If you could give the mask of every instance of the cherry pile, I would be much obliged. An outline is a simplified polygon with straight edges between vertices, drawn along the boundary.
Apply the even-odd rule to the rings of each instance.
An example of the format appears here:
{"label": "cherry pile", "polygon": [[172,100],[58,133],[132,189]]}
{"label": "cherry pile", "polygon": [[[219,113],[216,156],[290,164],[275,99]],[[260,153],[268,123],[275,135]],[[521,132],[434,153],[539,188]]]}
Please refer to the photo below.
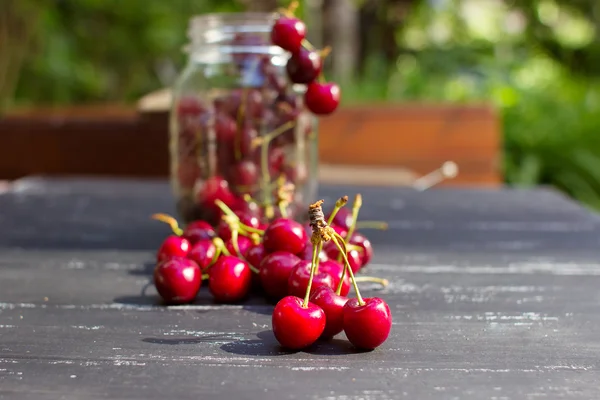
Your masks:
{"label": "cherry pile", "polygon": [[[173,179],[178,196],[178,212],[185,221],[204,220],[214,224],[219,223],[220,211],[214,200],[220,200],[236,212],[249,207],[258,207],[268,220],[279,217],[294,219],[304,208],[310,199],[303,197],[309,176],[309,156],[302,153],[310,150],[306,144],[316,133],[310,114],[322,116],[333,113],[339,105],[341,92],[337,84],[325,81],[322,71],[323,61],[331,49],[317,50],[306,40],[306,24],[293,16],[297,5],[296,1],[287,9],[281,10],[268,35],[244,32],[236,33],[225,45],[234,50],[231,63],[223,71],[223,88],[203,92],[198,95],[188,93],[177,99],[174,110],[176,131],[172,137],[171,147],[176,153],[172,167]],[[275,45],[280,47],[288,58],[285,67],[277,65],[268,51],[249,51],[249,47],[267,49]]]}
{"label": "cherry pile", "polygon": [[[352,344],[359,348],[372,349],[385,342],[391,328],[391,313],[385,302],[378,298],[361,298],[357,282],[365,281],[388,285],[385,279],[363,276],[355,277],[371,260],[373,253],[371,242],[356,228],[372,226],[374,223],[357,221],[363,198],[356,194],[352,210],[343,207],[349,199],[345,196],[338,200],[326,220],[319,201],[309,207],[308,223],[302,224],[289,218],[279,217],[265,223],[256,210],[248,209],[234,211],[218,198],[214,203],[219,211],[220,222],[215,226],[204,220],[194,220],[181,229],[175,219],[165,214],[154,214],[153,218],[171,225],[172,234],[165,238],[157,252],[153,280],[158,293],[166,304],[183,304],[193,302],[203,284],[207,284],[214,301],[220,303],[236,303],[247,299],[253,292],[276,304],[273,314],[273,329],[275,336],[282,346],[292,349],[299,349],[310,345],[320,338],[330,338],[343,331]],[[347,298],[352,286],[356,298]]]}

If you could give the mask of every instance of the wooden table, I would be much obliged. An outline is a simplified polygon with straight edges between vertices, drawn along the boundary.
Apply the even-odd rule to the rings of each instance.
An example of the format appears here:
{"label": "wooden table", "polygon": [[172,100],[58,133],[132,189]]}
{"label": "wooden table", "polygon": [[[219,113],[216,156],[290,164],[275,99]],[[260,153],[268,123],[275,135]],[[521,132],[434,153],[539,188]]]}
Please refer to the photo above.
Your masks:
{"label": "wooden table", "polygon": [[228,306],[212,304],[205,287],[194,305],[164,308],[152,287],[141,294],[151,271],[154,250],[167,232],[167,227],[149,219],[150,213],[174,211],[167,182],[31,178],[15,182],[0,198],[0,399],[318,399],[600,399],[600,219],[551,190],[480,190],[440,189],[418,193],[409,189],[328,187],[321,190],[329,205],[339,195],[363,192],[365,203],[362,218],[390,220],[389,232],[369,231],[376,253],[368,274],[388,277],[392,284],[382,292],[363,284],[365,294],[383,296],[392,308],[395,323],[389,340],[376,351],[357,354],[342,337],[295,354],[280,350],[269,328],[272,306],[259,299]]}

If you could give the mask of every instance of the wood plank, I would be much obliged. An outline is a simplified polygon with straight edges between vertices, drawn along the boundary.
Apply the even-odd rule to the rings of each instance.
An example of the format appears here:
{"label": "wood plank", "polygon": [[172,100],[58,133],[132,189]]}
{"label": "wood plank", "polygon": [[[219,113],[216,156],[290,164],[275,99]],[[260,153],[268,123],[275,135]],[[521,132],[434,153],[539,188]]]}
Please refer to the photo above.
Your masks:
{"label": "wood plank", "polygon": [[257,297],[236,305],[213,304],[205,286],[193,305],[162,307],[153,288],[141,292],[150,277],[155,242],[168,233],[168,228],[147,218],[150,211],[173,211],[167,182],[102,179],[53,179],[34,177],[14,182],[9,192],[0,195],[0,347],[0,397],[13,400],[38,399],[262,399],[266,400],[393,399],[573,398],[578,400],[600,398],[597,334],[600,318],[596,299],[600,276],[596,238],[600,233],[600,218],[551,190],[481,190],[443,189],[419,192],[405,188],[385,188],[329,185],[321,190],[329,205],[340,194],[364,193],[362,216],[391,222],[388,232],[366,231],[376,250],[367,274],[389,278],[391,284],[383,290],[363,282],[363,295],[384,297],[392,309],[394,322],[388,342],[373,352],[356,352],[342,334],[330,341],[321,341],[304,351],[288,352],[279,347],[271,331],[272,305]]}
{"label": "wood plank", "polygon": [[[462,174],[445,185],[499,185],[501,181],[500,167],[501,143],[498,117],[489,106],[404,105],[396,105],[341,108],[335,115],[320,119],[320,135],[319,156],[322,164],[402,168],[419,175],[428,173],[450,159],[458,164]],[[137,114],[131,110],[114,107],[83,107],[79,114],[76,108],[21,111],[0,120],[0,179],[13,179],[32,174],[88,174],[114,176],[168,176],[168,117],[166,112],[157,111]]]}

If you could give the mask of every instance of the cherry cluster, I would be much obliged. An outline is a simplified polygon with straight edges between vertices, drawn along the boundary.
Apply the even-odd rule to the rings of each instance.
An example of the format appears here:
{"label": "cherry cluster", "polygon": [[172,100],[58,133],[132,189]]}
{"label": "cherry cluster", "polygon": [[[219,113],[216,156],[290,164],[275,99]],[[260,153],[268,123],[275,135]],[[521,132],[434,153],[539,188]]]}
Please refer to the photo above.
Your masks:
{"label": "cherry cluster", "polygon": [[322,75],[323,59],[331,52],[329,47],[319,51],[314,48],[306,38],[306,24],[294,16],[293,11],[297,6],[297,2],[293,2],[288,9],[281,11],[282,16],[276,21],[272,29],[271,36],[272,43],[291,53],[290,57],[286,65],[286,72],[292,83],[307,85],[304,100],[306,107],[313,113],[317,115],[327,115],[333,113],[339,105],[341,93],[338,84],[325,82]]}
{"label": "cherry cluster", "polygon": [[[214,202],[220,211],[220,221],[215,227],[205,220],[196,220],[181,229],[175,219],[165,214],[154,214],[153,218],[169,224],[173,232],[163,242],[158,250],[153,280],[158,293],[167,304],[186,304],[194,301],[204,281],[208,281],[208,289],[217,303],[235,303],[244,300],[253,292],[262,295],[270,301],[277,302],[273,315],[273,328],[275,336],[282,346],[293,349],[305,348],[320,337],[330,338],[344,330],[348,338],[356,347],[371,349],[377,347],[387,338],[391,325],[391,316],[386,304],[379,298],[362,299],[357,283],[363,281],[388,285],[385,279],[363,276],[355,277],[371,260],[373,253],[372,245],[366,236],[356,230],[361,227],[386,228],[385,224],[365,221],[362,225],[357,219],[362,202],[361,196],[357,194],[351,211],[344,207],[349,198],[340,198],[325,220],[320,201],[309,207],[309,223],[302,224],[292,219],[281,217],[265,223],[252,211],[235,212],[219,199]],[[355,290],[356,298],[347,299],[351,286]]]}
{"label": "cherry cluster", "polygon": [[[313,122],[304,110],[319,116],[330,114],[339,106],[341,89],[334,83],[325,82],[322,72],[323,62],[330,49],[317,50],[307,41],[305,24],[293,16],[297,1],[284,10],[280,10],[279,17],[273,24],[270,36],[244,32],[236,33],[227,45],[233,49],[232,62],[222,73],[223,88],[211,90],[200,97],[188,94],[180,98],[175,105],[174,113],[177,129],[171,145],[177,155],[172,167],[174,179],[179,194],[178,211],[186,221],[201,219],[217,225],[220,212],[214,201],[219,199],[232,209],[247,207],[246,200],[251,197],[269,221],[278,217],[293,218],[307,202],[303,197],[303,188],[309,178],[307,160],[298,147],[315,134]],[[266,52],[247,50],[251,48],[268,48],[275,44],[290,54],[284,69],[274,64],[271,55]],[[282,186],[290,187],[289,201],[282,205],[277,200]]]}

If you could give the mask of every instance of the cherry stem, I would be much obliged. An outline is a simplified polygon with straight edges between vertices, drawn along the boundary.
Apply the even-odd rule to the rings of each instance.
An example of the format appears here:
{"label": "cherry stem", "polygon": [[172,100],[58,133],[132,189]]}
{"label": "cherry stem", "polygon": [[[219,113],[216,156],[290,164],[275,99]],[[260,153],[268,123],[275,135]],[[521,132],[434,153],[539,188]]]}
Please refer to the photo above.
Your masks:
{"label": "cherry stem", "polygon": [[338,296],[341,295],[341,289],[342,289],[346,273],[347,273],[348,265],[348,263],[344,263],[344,268],[343,268],[340,280],[336,289],[336,293]]}
{"label": "cherry stem", "polygon": [[327,224],[327,225],[331,226],[335,217],[341,208],[346,204],[348,200],[348,196],[343,196],[336,201],[334,208],[331,213],[328,219]]}
{"label": "cherry stem", "polygon": [[176,219],[166,214],[160,213],[156,213],[151,216],[151,218],[168,224],[175,235],[180,236],[183,234],[183,229],[179,228],[178,223]]}
{"label": "cherry stem", "polygon": [[[320,262],[320,255],[323,247],[323,243],[321,240],[318,245],[317,256],[315,262],[315,273],[319,272],[318,271],[319,266]],[[314,245],[313,248],[315,247]]]}
{"label": "cherry stem", "polygon": [[201,276],[202,280],[206,280],[209,279],[209,274],[202,274]]}
{"label": "cherry stem", "polygon": [[[223,251],[227,252],[226,248],[222,239],[218,237],[214,237],[212,241],[215,246],[216,250],[215,254],[211,260],[210,265],[208,266],[210,266],[214,265],[220,256]],[[225,254],[228,255],[230,254]]]}
{"label": "cherry stem", "polygon": [[332,49],[331,48],[330,46],[327,46],[319,51],[318,50],[319,55],[323,61],[329,54],[330,54]]}
{"label": "cherry stem", "polygon": [[351,238],[356,229],[357,222],[359,211],[362,205],[362,198],[361,194],[356,194],[352,208],[352,223],[349,228],[346,237],[346,242],[348,242]]}
{"label": "cherry stem", "polygon": [[359,229],[370,229],[387,230],[389,226],[388,223],[381,221],[357,221],[356,224],[356,228]]}
{"label": "cherry stem", "polygon": [[241,153],[241,143],[242,129],[243,121],[246,109],[246,105],[248,94],[248,89],[243,87],[242,94],[242,100],[238,111],[237,118],[237,131],[234,140],[235,141],[234,146],[235,156],[236,160],[240,160],[242,156]]}
{"label": "cherry stem", "polygon": [[382,285],[384,287],[388,286],[389,282],[387,279],[383,278],[374,277],[368,276],[360,276],[355,278],[356,283],[357,282],[367,282],[378,283]]}
{"label": "cherry stem", "polygon": [[225,203],[218,199],[214,202],[232,222],[230,225],[231,226],[235,220],[235,228],[238,228],[244,236],[246,232],[252,233],[256,233],[260,235],[264,234],[264,231],[248,226],[241,222],[239,218]]}
{"label": "cherry stem", "polygon": [[305,48],[311,51],[314,51],[315,49],[315,48],[307,39],[303,39],[301,42],[301,45]]}
{"label": "cherry stem", "polygon": [[278,12],[283,15],[289,18],[291,18],[295,17],[295,12],[299,6],[299,2],[294,0],[289,4],[287,8],[282,8],[278,9]]}
{"label": "cherry stem", "polygon": [[363,299],[361,295],[353,273],[346,255],[345,244],[344,240],[339,234],[335,233],[331,239],[334,243],[342,255],[345,263],[345,268],[349,275],[356,294],[359,305],[363,306],[366,304]]}
{"label": "cherry stem", "polygon": [[266,218],[270,220],[274,217],[274,212],[271,197],[268,190],[269,188],[271,179],[269,170],[268,159],[268,152],[271,140],[272,140],[279,135],[294,127],[296,120],[290,121],[280,126],[271,132],[253,140],[253,146],[260,145],[261,147],[260,155],[261,163],[262,189],[263,204],[264,204]]}
{"label": "cherry stem", "polygon": [[261,160],[261,172],[263,184],[262,187],[262,192],[263,202],[265,209],[265,215],[269,220],[273,217],[273,213],[270,196],[269,197],[268,188],[270,180],[270,175],[268,161],[268,151],[270,142],[262,141],[260,154]]}
{"label": "cherry stem", "polygon": [[303,308],[307,308],[308,306],[310,295],[312,283],[317,265],[318,257],[317,246],[312,245],[314,246],[313,247],[311,267],[310,275],[305,295],[302,306]]}
{"label": "cherry stem", "polygon": [[296,125],[296,121],[292,120],[285,123],[281,125],[272,131],[260,137],[253,139],[252,142],[253,147],[256,147],[260,145],[264,145],[266,141],[267,145],[269,143],[278,136],[284,133],[288,130],[292,128]]}
{"label": "cherry stem", "polygon": [[288,215],[286,206],[285,202],[279,202],[278,205],[279,210],[282,217],[284,218],[288,218]]}
{"label": "cherry stem", "polygon": [[232,244],[238,258],[246,263],[249,267],[252,272],[257,274],[259,273],[258,269],[250,264],[245,258],[242,254],[239,248],[238,237],[238,231],[234,229],[233,231],[232,229],[232,234],[231,238]]}

